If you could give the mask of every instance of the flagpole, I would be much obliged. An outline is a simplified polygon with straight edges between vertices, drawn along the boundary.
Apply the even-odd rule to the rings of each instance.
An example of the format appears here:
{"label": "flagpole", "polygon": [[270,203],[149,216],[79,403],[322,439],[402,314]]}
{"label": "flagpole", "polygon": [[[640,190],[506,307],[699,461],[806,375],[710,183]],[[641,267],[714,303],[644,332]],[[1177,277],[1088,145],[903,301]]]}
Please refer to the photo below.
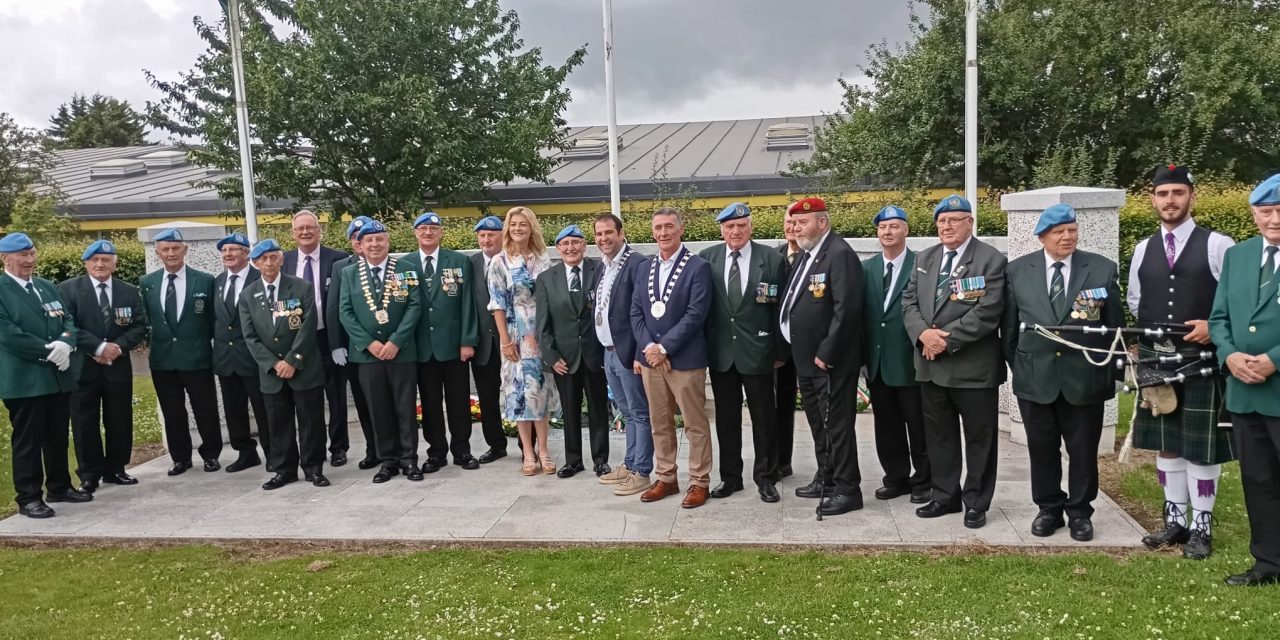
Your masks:
{"label": "flagpole", "polygon": [[966,198],[970,201],[973,211],[975,230],[978,216],[978,74],[977,51],[978,19],[978,0],[966,0],[966,7],[965,120],[965,186]]}
{"label": "flagpole", "polygon": [[612,17],[612,0],[603,0],[603,20],[605,63],[605,81],[608,123],[610,202],[612,214],[621,221],[618,146],[616,103],[613,76],[613,40]]}
{"label": "flagpole", "polygon": [[225,0],[232,58],[232,65],[236,115],[239,143],[244,205],[248,238],[251,244],[256,244],[258,237],[258,230],[249,127],[248,111],[244,75],[239,0]]}

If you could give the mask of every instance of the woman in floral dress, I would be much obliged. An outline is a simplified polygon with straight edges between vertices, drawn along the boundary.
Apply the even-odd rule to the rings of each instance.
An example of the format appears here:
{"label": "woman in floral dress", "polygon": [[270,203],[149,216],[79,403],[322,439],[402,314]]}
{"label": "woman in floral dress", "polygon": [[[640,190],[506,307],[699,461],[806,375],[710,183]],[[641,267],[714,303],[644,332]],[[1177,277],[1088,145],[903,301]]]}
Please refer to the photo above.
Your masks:
{"label": "woman in floral dress", "polygon": [[[533,211],[525,207],[514,207],[507,212],[502,234],[502,250],[491,262],[486,275],[491,299],[488,309],[493,313],[501,344],[503,418],[517,422],[523,456],[522,473],[527,476],[537,474],[539,462],[545,474],[556,473],[556,465],[548,449],[548,418],[560,409],[558,394],[549,374],[544,371],[538,343],[534,289],[536,277],[550,266],[540,226]],[[537,458],[532,440],[536,430]]]}

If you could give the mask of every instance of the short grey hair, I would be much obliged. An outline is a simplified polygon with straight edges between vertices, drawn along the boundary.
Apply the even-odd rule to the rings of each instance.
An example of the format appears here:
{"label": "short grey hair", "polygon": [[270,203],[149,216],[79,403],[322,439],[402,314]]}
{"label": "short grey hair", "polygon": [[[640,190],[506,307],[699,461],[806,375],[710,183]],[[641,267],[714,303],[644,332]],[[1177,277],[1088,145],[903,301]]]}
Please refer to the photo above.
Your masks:
{"label": "short grey hair", "polygon": [[293,214],[291,221],[295,220],[302,216],[309,216],[315,219],[318,224],[320,222],[317,214],[309,209],[303,209]]}
{"label": "short grey hair", "polygon": [[677,221],[680,225],[684,225],[683,212],[676,208],[664,206],[659,208],[654,212],[652,217],[655,218],[659,216],[672,216],[676,217]]}

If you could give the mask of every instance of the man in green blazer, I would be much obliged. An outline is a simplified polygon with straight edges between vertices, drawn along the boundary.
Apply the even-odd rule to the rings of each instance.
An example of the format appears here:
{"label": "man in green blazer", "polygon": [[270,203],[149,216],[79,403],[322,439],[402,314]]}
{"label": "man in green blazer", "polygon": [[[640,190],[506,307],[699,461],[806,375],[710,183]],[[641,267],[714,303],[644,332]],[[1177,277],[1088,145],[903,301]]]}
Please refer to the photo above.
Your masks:
{"label": "man in green blazer", "polygon": [[358,263],[362,255],[356,233],[364,224],[373,220],[365,216],[356,216],[348,225],[346,232],[353,254],[333,263],[329,277],[330,283],[324,311],[332,362],[337,366],[346,368],[344,378],[349,385],[351,394],[365,442],[365,455],[357,464],[359,469],[368,470],[378,465],[371,415],[361,386],[358,381],[358,365],[348,358],[349,338],[340,319],[340,301],[342,297],[342,272],[347,266]]}
{"label": "man in green blazer", "polygon": [[[452,452],[454,464],[468,470],[478,469],[480,463],[471,453],[470,438],[472,431],[469,390],[468,361],[474,356],[478,333],[478,327],[471,283],[475,277],[471,262],[461,253],[440,247],[443,222],[438,214],[429,211],[418,216],[414,223],[414,232],[418,242],[417,250],[405,255],[402,260],[404,267],[421,274],[421,285],[416,292],[421,302],[421,319],[416,322],[417,368],[418,389],[423,407],[423,431],[428,443],[427,457],[422,469],[423,473],[432,473],[447,465],[447,454]],[[448,436],[445,428],[447,414]]]}
{"label": "man in green blazer", "polygon": [[[1118,289],[1118,266],[1108,258],[1076,248],[1079,233],[1075,212],[1068,204],[1058,204],[1043,210],[1035,230],[1044,249],[1010,261],[1006,273],[1002,334],[1005,359],[1012,369],[1012,387],[1022,415],[1030,458],[1032,497],[1040,511],[1031,524],[1031,534],[1045,538],[1066,525],[1073,540],[1086,541],[1093,539],[1092,502],[1098,495],[1098,448],[1103,426],[1104,402],[1114,396],[1116,369],[1111,360],[1099,367],[1086,360],[1085,352],[1055,342],[1034,331],[1020,331],[1020,325],[1118,327],[1124,325],[1123,302]],[[1106,350],[1113,336],[1054,332],[1068,340],[1087,347]],[[1069,460],[1067,491],[1062,491],[1061,443],[1065,445]],[[1102,355],[1094,353],[1093,360],[1102,360]]]}
{"label": "man in green blazer", "polygon": [[249,256],[262,276],[243,289],[237,308],[245,342],[255,362],[269,420],[270,444],[267,450],[268,468],[276,474],[261,486],[265,490],[274,490],[297,480],[297,471],[300,464],[307,481],[318,487],[330,486],[330,481],[322,474],[325,455],[326,425],[324,414],[324,393],[325,373],[316,332],[316,312],[313,287],[303,279],[281,273],[284,262],[284,252],[274,239],[257,242]]}
{"label": "man in green blazer", "polygon": [[709,492],[712,498],[725,498],[743,489],[742,428],[742,407],[744,390],[751,419],[754,450],[753,479],[762,501],[769,503],[781,500],[775,485],[780,479],[777,451],[777,426],[774,369],[787,359],[788,343],[779,337],[777,308],[780,294],[786,287],[786,264],[780,253],[752,240],[751,210],[744,203],[732,203],[716,217],[724,242],[703,250],[700,255],[711,267],[713,298],[706,326],[710,378],[714,399],[716,435],[720,451],[720,484]]}
{"label": "man in green blazer", "polygon": [[1280,174],[1263,182],[1249,195],[1252,213],[1260,235],[1227,250],[1209,321],[1209,331],[1219,357],[1229,371],[1226,390],[1226,407],[1231,413],[1251,534],[1250,550],[1256,561],[1250,570],[1225,578],[1231,587],[1280,583],[1280,480],[1280,375],[1276,375],[1276,363],[1280,361]]}
{"label": "man in green blazer", "polygon": [[880,209],[873,220],[882,252],[864,262],[864,325],[867,339],[864,343],[866,370],[873,413],[876,451],[884,473],[883,484],[873,492],[877,499],[887,500],[909,493],[911,502],[917,504],[929,503],[931,492],[931,476],[925,441],[925,428],[920,387],[915,378],[914,349],[903,322],[901,297],[915,265],[915,253],[906,247],[909,228],[906,212],[893,204]]}
{"label": "man in green blazer", "polygon": [[[23,233],[10,233],[0,239],[0,258],[5,272],[0,277],[0,397],[7,408],[12,426],[12,469],[19,514],[33,518],[47,518],[56,515],[47,502],[88,502],[93,495],[71,487],[67,456],[70,395],[75,386],[75,375],[71,365],[76,333],[71,315],[65,310],[56,287],[47,280],[33,277],[37,253],[31,239]],[[47,496],[42,495],[42,484],[47,490]]]}
{"label": "man in green blazer", "polygon": [[163,417],[166,442],[173,464],[167,473],[172,477],[191,469],[192,445],[185,399],[189,399],[201,439],[199,450],[206,473],[221,469],[218,458],[223,447],[212,365],[212,333],[214,318],[214,276],[184,265],[188,248],[179,230],[169,228],[154,237],[156,254],[163,264],[162,268],[142,277],[140,287],[151,325],[150,365],[153,382]]}
{"label": "man in green blazer", "polygon": [[345,268],[342,273],[342,295],[340,301],[340,320],[349,337],[349,359],[358,364],[357,374],[372,415],[375,443],[381,467],[372,482],[383,483],[402,472],[410,481],[422,481],[423,475],[417,464],[417,427],[415,397],[418,354],[414,336],[421,316],[421,298],[417,292],[422,277],[412,265],[389,256],[389,235],[385,226],[376,220],[364,224],[357,233],[363,255],[360,261]]}

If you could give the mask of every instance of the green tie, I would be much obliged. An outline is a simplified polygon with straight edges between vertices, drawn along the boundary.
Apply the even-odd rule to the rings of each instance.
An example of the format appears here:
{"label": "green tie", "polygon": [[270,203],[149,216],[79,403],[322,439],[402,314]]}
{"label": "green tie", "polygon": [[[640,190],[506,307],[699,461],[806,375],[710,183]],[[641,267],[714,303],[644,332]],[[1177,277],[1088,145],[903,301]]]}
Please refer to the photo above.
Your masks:
{"label": "green tie", "polygon": [[575,309],[580,309],[582,304],[582,290],[580,274],[581,269],[580,266],[572,266],[569,290],[570,299],[572,304]]}
{"label": "green tie", "polygon": [[734,251],[730,254],[731,264],[728,279],[727,292],[729,305],[731,309],[737,309],[742,301],[741,278],[741,274],[738,261],[740,257],[740,251]]}
{"label": "green tie", "polygon": [[936,292],[935,305],[947,297],[947,285],[950,279],[954,259],[957,255],[957,251],[951,250],[946,253],[946,259],[939,273]]}
{"label": "green tie", "polygon": [[1052,264],[1053,273],[1050,285],[1050,302],[1056,318],[1060,319],[1066,312],[1066,300],[1064,278],[1062,273],[1063,263],[1059,261]]}
{"label": "green tie", "polygon": [[1280,284],[1280,278],[1277,278],[1277,270],[1275,264],[1275,256],[1280,247],[1274,245],[1265,247],[1266,257],[1260,269],[1260,287],[1259,300],[1263,302],[1276,295],[1277,289]]}

